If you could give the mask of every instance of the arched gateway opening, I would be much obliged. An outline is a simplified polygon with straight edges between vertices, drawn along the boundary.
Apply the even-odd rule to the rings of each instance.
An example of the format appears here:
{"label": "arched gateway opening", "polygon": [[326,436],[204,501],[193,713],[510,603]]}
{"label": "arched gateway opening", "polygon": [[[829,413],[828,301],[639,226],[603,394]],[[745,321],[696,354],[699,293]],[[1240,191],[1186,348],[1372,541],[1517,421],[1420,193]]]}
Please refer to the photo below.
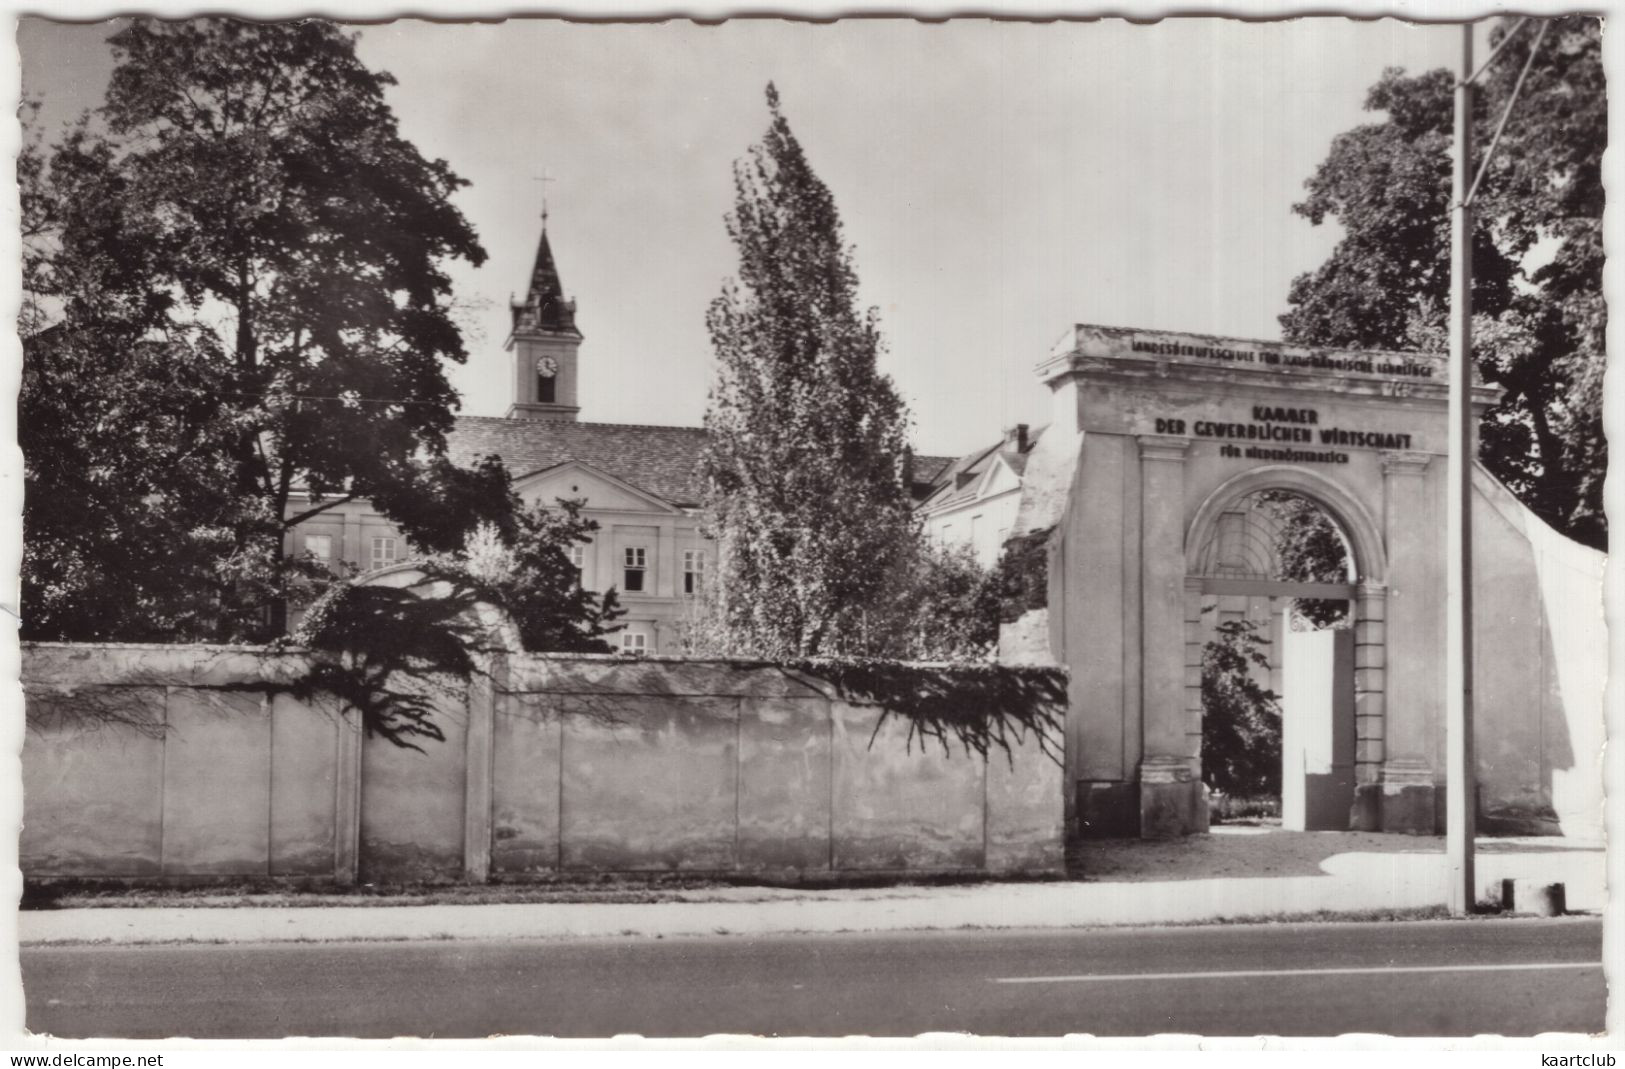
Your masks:
{"label": "arched gateway opening", "polygon": [[[1066,754],[1069,828],[1075,837],[1172,836],[1207,829],[1203,703],[1203,655],[1225,622],[1251,621],[1267,652],[1255,682],[1284,696],[1283,808],[1295,825],[1430,834],[1440,827],[1443,775],[1443,491],[1448,391],[1444,361],[1434,355],[1313,350],[1274,343],[1080,325],[1066,334],[1038,371],[1053,392],[1054,420],[1028,459],[1018,533],[1050,530],[1046,651],[1072,672]],[[1475,385],[1471,402],[1479,409],[1497,400],[1497,390]]]}
{"label": "arched gateway opening", "polygon": [[1348,830],[1355,806],[1357,729],[1354,686],[1355,606],[1361,574],[1348,526],[1302,486],[1313,479],[1291,478],[1292,487],[1252,488],[1280,474],[1263,470],[1216,490],[1213,511],[1197,514],[1203,526],[1187,539],[1187,642],[1195,647],[1186,658],[1198,666],[1197,716],[1201,726],[1198,755],[1211,820],[1276,817],[1286,830]]}

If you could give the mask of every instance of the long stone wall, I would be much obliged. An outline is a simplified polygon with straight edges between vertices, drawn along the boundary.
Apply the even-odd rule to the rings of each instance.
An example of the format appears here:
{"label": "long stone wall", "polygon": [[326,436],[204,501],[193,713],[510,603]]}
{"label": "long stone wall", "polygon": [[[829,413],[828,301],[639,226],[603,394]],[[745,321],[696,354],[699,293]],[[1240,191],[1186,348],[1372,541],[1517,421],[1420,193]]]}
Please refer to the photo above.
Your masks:
{"label": "long stone wall", "polygon": [[678,871],[759,873],[1053,871],[1063,867],[1062,772],[1029,732],[1006,756],[909,741],[907,719],[879,707],[843,701],[822,683],[769,665],[492,654],[471,681],[447,680],[432,690],[445,740],[418,752],[362,736],[355,714],[318,701],[307,705],[283,689],[309,667],[305,656],[248,647],[25,645],[22,670],[30,723],[23,756],[25,808],[20,860],[27,876],[143,877],[298,876],[352,880],[535,878],[566,871]]}

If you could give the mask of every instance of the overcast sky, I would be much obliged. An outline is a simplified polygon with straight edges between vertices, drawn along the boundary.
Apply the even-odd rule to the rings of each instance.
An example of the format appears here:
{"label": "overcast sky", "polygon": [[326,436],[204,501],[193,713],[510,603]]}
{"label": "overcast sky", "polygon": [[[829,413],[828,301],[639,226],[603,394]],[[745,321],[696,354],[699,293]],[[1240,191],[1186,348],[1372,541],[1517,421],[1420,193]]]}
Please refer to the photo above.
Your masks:
{"label": "overcast sky", "polygon": [[[841,211],[867,302],[879,308],[889,351],[881,361],[910,403],[922,452],[959,454],[992,440],[1007,425],[1048,420],[1047,393],[1031,370],[1071,323],[1085,322],[1275,339],[1290,279],[1321,262],[1338,236],[1333,226],[1313,227],[1289,210],[1336,134],[1372,117],[1360,105],[1385,65],[1419,71],[1454,63],[1458,29],[1324,18],[1267,23],[1182,18],[1157,24],[852,21],[821,25],[775,21],[599,25],[530,20],[473,26],[401,21],[360,30],[361,59],[400,80],[389,96],[405,136],[472,182],[457,198],[491,256],[483,268],[454,271],[458,299],[484,307],[469,317],[471,361],[452,375],[469,414],[502,415],[508,402],[506,300],[525,285],[536,243],[545,171],[552,243],[583,334],[582,419],[607,422],[698,424],[712,370],[704,310],[736,263],[722,223],[732,197],[731,165],[766,129],[765,83],[776,81],[787,117]],[[19,39],[26,90],[43,96],[52,120],[99,101],[110,68],[105,25],[73,26],[24,20]]]}

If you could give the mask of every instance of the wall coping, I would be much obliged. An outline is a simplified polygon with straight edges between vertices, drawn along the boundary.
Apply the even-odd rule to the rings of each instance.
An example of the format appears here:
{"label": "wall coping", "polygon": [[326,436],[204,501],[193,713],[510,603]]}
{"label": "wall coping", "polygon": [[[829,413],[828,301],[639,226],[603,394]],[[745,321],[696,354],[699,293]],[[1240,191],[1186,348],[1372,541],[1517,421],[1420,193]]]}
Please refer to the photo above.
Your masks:
{"label": "wall coping", "polygon": [[266,645],[244,644],[134,642],[101,641],[97,642],[76,642],[41,640],[26,640],[19,642],[20,649],[94,649],[98,648],[117,649],[173,651],[180,650],[276,655],[292,654],[306,655],[315,652],[305,647],[288,646],[277,648]]}
{"label": "wall coping", "polygon": [[[558,652],[529,654],[497,650],[480,653],[494,672],[491,683],[504,694],[554,693],[561,695],[650,694],[777,699],[803,696],[866,705],[840,693],[840,687],[817,671],[817,663],[789,664],[767,660]],[[21,681],[28,692],[64,692],[97,687],[154,686],[253,688],[260,683],[273,688],[298,681],[308,666],[329,654],[307,648],[242,645],[46,642],[21,644]],[[876,662],[946,679],[989,670],[1017,676],[1056,672],[1056,666],[983,662],[968,665],[939,662]]]}
{"label": "wall coping", "polygon": [[[798,664],[759,658],[735,658],[708,656],[655,655],[549,651],[505,653],[512,660],[526,660],[633,665],[640,664],[711,665],[798,671]],[[77,642],[31,640],[18,643],[21,650],[88,650],[93,649],[148,650],[167,652],[189,651],[244,654],[273,657],[318,655],[326,651],[300,646],[276,647],[252,644]],[[958,671],[986,668],[1003,668],[1017,671],[1054,670],[1065,666],[1041,665],[1000,661],[966,662],[931,661],[912,661],[872,659],[877,662],[930,670]],[[844,663],[832,658],[831,663]]]}

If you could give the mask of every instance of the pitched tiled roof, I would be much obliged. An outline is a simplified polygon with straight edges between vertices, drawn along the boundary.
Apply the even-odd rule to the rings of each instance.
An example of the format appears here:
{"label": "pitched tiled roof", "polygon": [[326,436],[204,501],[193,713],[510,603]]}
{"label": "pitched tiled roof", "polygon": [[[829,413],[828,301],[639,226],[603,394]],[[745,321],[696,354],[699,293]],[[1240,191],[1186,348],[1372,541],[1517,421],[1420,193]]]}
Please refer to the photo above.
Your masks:
{"label": "pitched tiled roof", "polygon": [[947,456],[933,456],[916,454],[912,458],[912,495],[916,502],[922,500],[932,492],[944,471],[955,462],[956,458]]}
{"label": "pitched tiled roof", "polygon": [[703,491],[698,472],[700,455],[707,437],[702,428],[479,417],[460,417],[448,438],[448,456],[459,465],[470,466],[489,454],[500,457],[515,479],[571,461],[583,462],[672,504],[683,507],[699,507]]}
{"label": "pitched tiled roof", "polygon": [[1027,451],[1020,450],[1010,436],[957,459],[952,459],[940,469],[929,490],[929,502],[932,508],[973,498],[976,484],[992,464],[995,457],[1002,458],[1018,477],[1024,474],[1028,453],[1046,429],[1041,427],[1027,433]]}
{"label": "pitched tiled roof", "polygon": [[933,456],[916,454],[913,458],[913,476],[916,482],[934,483],[941,475],[947,467],[955,462],[956,458],[951,456]]}
{"label": "pitched tiled roof", "polygon": [[[708,435],[703,428],[461,416],[447,439],[449,459],[462,466],[471,466],[487,455],[498,456],[515,479],[573,461],[580,461],[679,507],[700,507],[703,495],[698,463]],[[919,501],[929,493],[956,458],[918,455],[913,457],[914,498]]]}

